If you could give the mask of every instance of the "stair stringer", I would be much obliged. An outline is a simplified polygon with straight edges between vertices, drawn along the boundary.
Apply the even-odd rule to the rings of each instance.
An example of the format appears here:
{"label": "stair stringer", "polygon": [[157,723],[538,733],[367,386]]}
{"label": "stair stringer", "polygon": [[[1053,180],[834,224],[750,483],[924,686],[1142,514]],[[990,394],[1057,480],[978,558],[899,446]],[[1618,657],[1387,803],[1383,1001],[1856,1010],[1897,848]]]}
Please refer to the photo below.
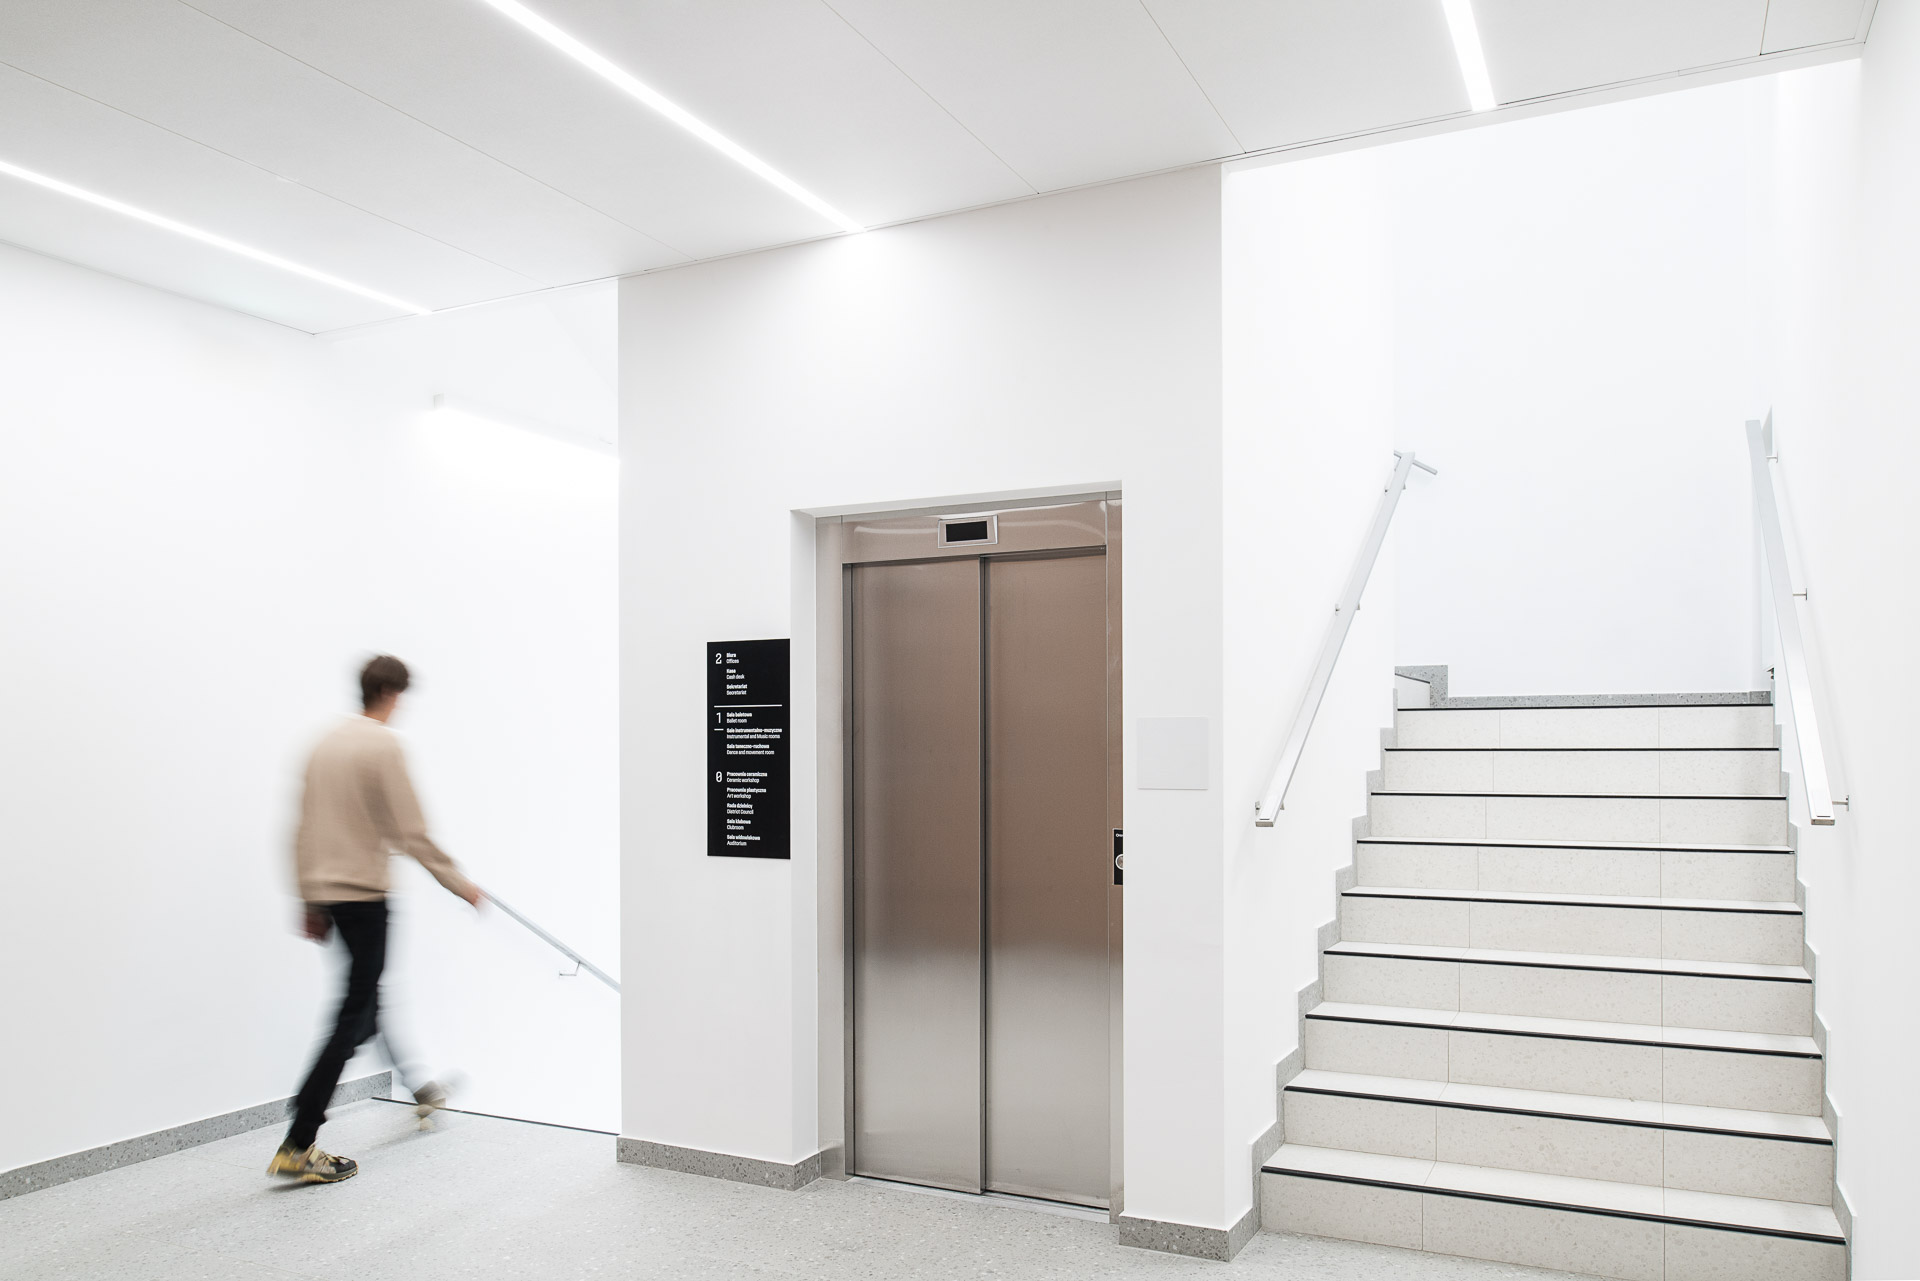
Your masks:
{"label": "stair stringer", "polygon": [[[1305,1021],[1307,1012],[1323,1002],[1325,957],[1329,948],[1340,940],[1339,907],[1342,895],[1357,884],[1357,842],[1370,834],[1370,819],[1365,814],[1352,818],[1348,862],[1334,871],[1333,915],[1319,926],[1316,936],[1316,978],[1296,992],[1296,1043],[1294,1049],[1275,1064],[1275,1123],[1250,1142],[1250,1170],[1254,1231],[1261,1230],[1261,1183],[1263,1166],[1285,1142],[1285,1089],[1304,1069]],[[1367,773],[1367,793],[1370,797],[1382,782],[1384,769],[1376,769]],[[1379,731],[1382,751],[1396,745],[1396,729],[1389,727]]]}
{"label": "stair stringer", "polygon": [[[1822,1119],[1827,1126],[1837,1152],[1839,1148],[1841,1125],[1831,1094],[1832,1062],[1829,1046],[1829,1031],[1819,1004],[1818,952],[1802,937],[1802,965],[1813,979],[1816,994],[1811,1034],[1823,1057],[1825,1065],[1821,1085]],[[1831,1206],[1848,1244],[1848,1274],[1852,1274],[1852,1211],[1839,1181],[1839,1165],[1836,1159]],[[1799,874],[1800,824],[1788,822],[1787,844],[1794,850],[1794,889],[1796,902],[1803,912],[1807,912],[1807,888]],[[1783,769],[1782,784],[1784,793],[1791,795],[1792,775]],[[1776,745],[1780,736],[1780,728],[1776,724]]]}

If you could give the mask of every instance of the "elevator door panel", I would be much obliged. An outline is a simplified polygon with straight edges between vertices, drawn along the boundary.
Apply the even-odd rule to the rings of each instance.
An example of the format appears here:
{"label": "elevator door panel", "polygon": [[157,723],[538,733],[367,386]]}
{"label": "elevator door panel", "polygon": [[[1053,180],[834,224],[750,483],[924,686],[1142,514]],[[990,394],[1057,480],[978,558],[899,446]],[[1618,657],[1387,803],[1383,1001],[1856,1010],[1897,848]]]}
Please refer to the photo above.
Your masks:
{"label": "elevator door panel", "polygon": [[980,563],[970,560],[856,567],[852,574],[854,1077],[852,1169],[857,1173],[968,1191],[982,1187],[981,671]]}
{"label": "elevator door panel", "polygon": [[987,843],[986,1187],[997,1191],[1102,1205],[1109,1197],[1110,1089],[1108,922],[1111,835],[1107,828],[1107,619],[1105,558],[1097,555],[989,562],[987,601]]}

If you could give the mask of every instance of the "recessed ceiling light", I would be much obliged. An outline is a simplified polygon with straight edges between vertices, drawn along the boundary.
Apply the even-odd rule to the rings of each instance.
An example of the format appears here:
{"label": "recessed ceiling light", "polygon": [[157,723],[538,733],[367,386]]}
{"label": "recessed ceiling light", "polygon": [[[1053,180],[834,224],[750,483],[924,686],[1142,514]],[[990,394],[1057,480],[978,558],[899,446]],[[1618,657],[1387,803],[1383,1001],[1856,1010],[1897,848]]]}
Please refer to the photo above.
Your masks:
{"label": "recessed ceiling light", "polygon": [[433,309],[373,289],[254,247],[5,161],[0,159],[0,172],[32,184],[214,247],[397,309],[415,314],[429,314]]}
{"label": "recessed ceiling light", "polygon": [[1479,112],[1493,109],[1497,104],[1492,87],[1470,0],[1441,0],[1472,111]]}
{"label": "recessed ceiling light", "polygon": [[848,233],[864,232],[865,227],[633,75],[516,0],[480,0],[548,44]]}

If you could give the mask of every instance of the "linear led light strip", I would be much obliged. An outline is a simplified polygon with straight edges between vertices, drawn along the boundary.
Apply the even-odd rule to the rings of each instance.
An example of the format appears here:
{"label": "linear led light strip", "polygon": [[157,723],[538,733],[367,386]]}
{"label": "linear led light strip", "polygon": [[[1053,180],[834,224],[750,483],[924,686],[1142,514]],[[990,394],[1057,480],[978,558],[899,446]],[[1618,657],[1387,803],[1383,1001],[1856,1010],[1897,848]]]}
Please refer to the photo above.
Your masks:
{"label": "linear led light strip", "polygon": [[1472,112],[1490,111],[1497,105],[1470,0],[1441,0]]}
{"label": "linear led light strip", "polygon": [[587,45],[516,0],[480,0],[494,10],[802,204],[848,233],[864,232],[865,227]]}
{"label": "linear led light strip", "polygon": [[414,314],[430,314],[431,308],[390,295],[257,248],[8,162],[0,159],[0,172],[32,184],[188,238],[326,285]]}

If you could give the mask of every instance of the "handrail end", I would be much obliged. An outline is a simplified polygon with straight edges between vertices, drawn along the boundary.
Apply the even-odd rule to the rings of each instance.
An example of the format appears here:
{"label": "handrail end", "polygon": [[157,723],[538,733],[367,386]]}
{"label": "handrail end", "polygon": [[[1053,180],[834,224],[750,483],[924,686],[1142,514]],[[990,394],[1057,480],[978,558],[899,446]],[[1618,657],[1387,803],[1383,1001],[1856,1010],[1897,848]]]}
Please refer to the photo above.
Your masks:
{"label": "handrail end", "polygon": [[1835,819],[1833,815],[1822,816],[1816,815],[1811,818],[1811,823],[1816,826],[1835,826]]}
{"label": "handrail end", "polygon": [[1275,818],[1270,816],[1266,817],[1255,816],[1255,826],[1259,828],[1271,828],[1275,826]]}

